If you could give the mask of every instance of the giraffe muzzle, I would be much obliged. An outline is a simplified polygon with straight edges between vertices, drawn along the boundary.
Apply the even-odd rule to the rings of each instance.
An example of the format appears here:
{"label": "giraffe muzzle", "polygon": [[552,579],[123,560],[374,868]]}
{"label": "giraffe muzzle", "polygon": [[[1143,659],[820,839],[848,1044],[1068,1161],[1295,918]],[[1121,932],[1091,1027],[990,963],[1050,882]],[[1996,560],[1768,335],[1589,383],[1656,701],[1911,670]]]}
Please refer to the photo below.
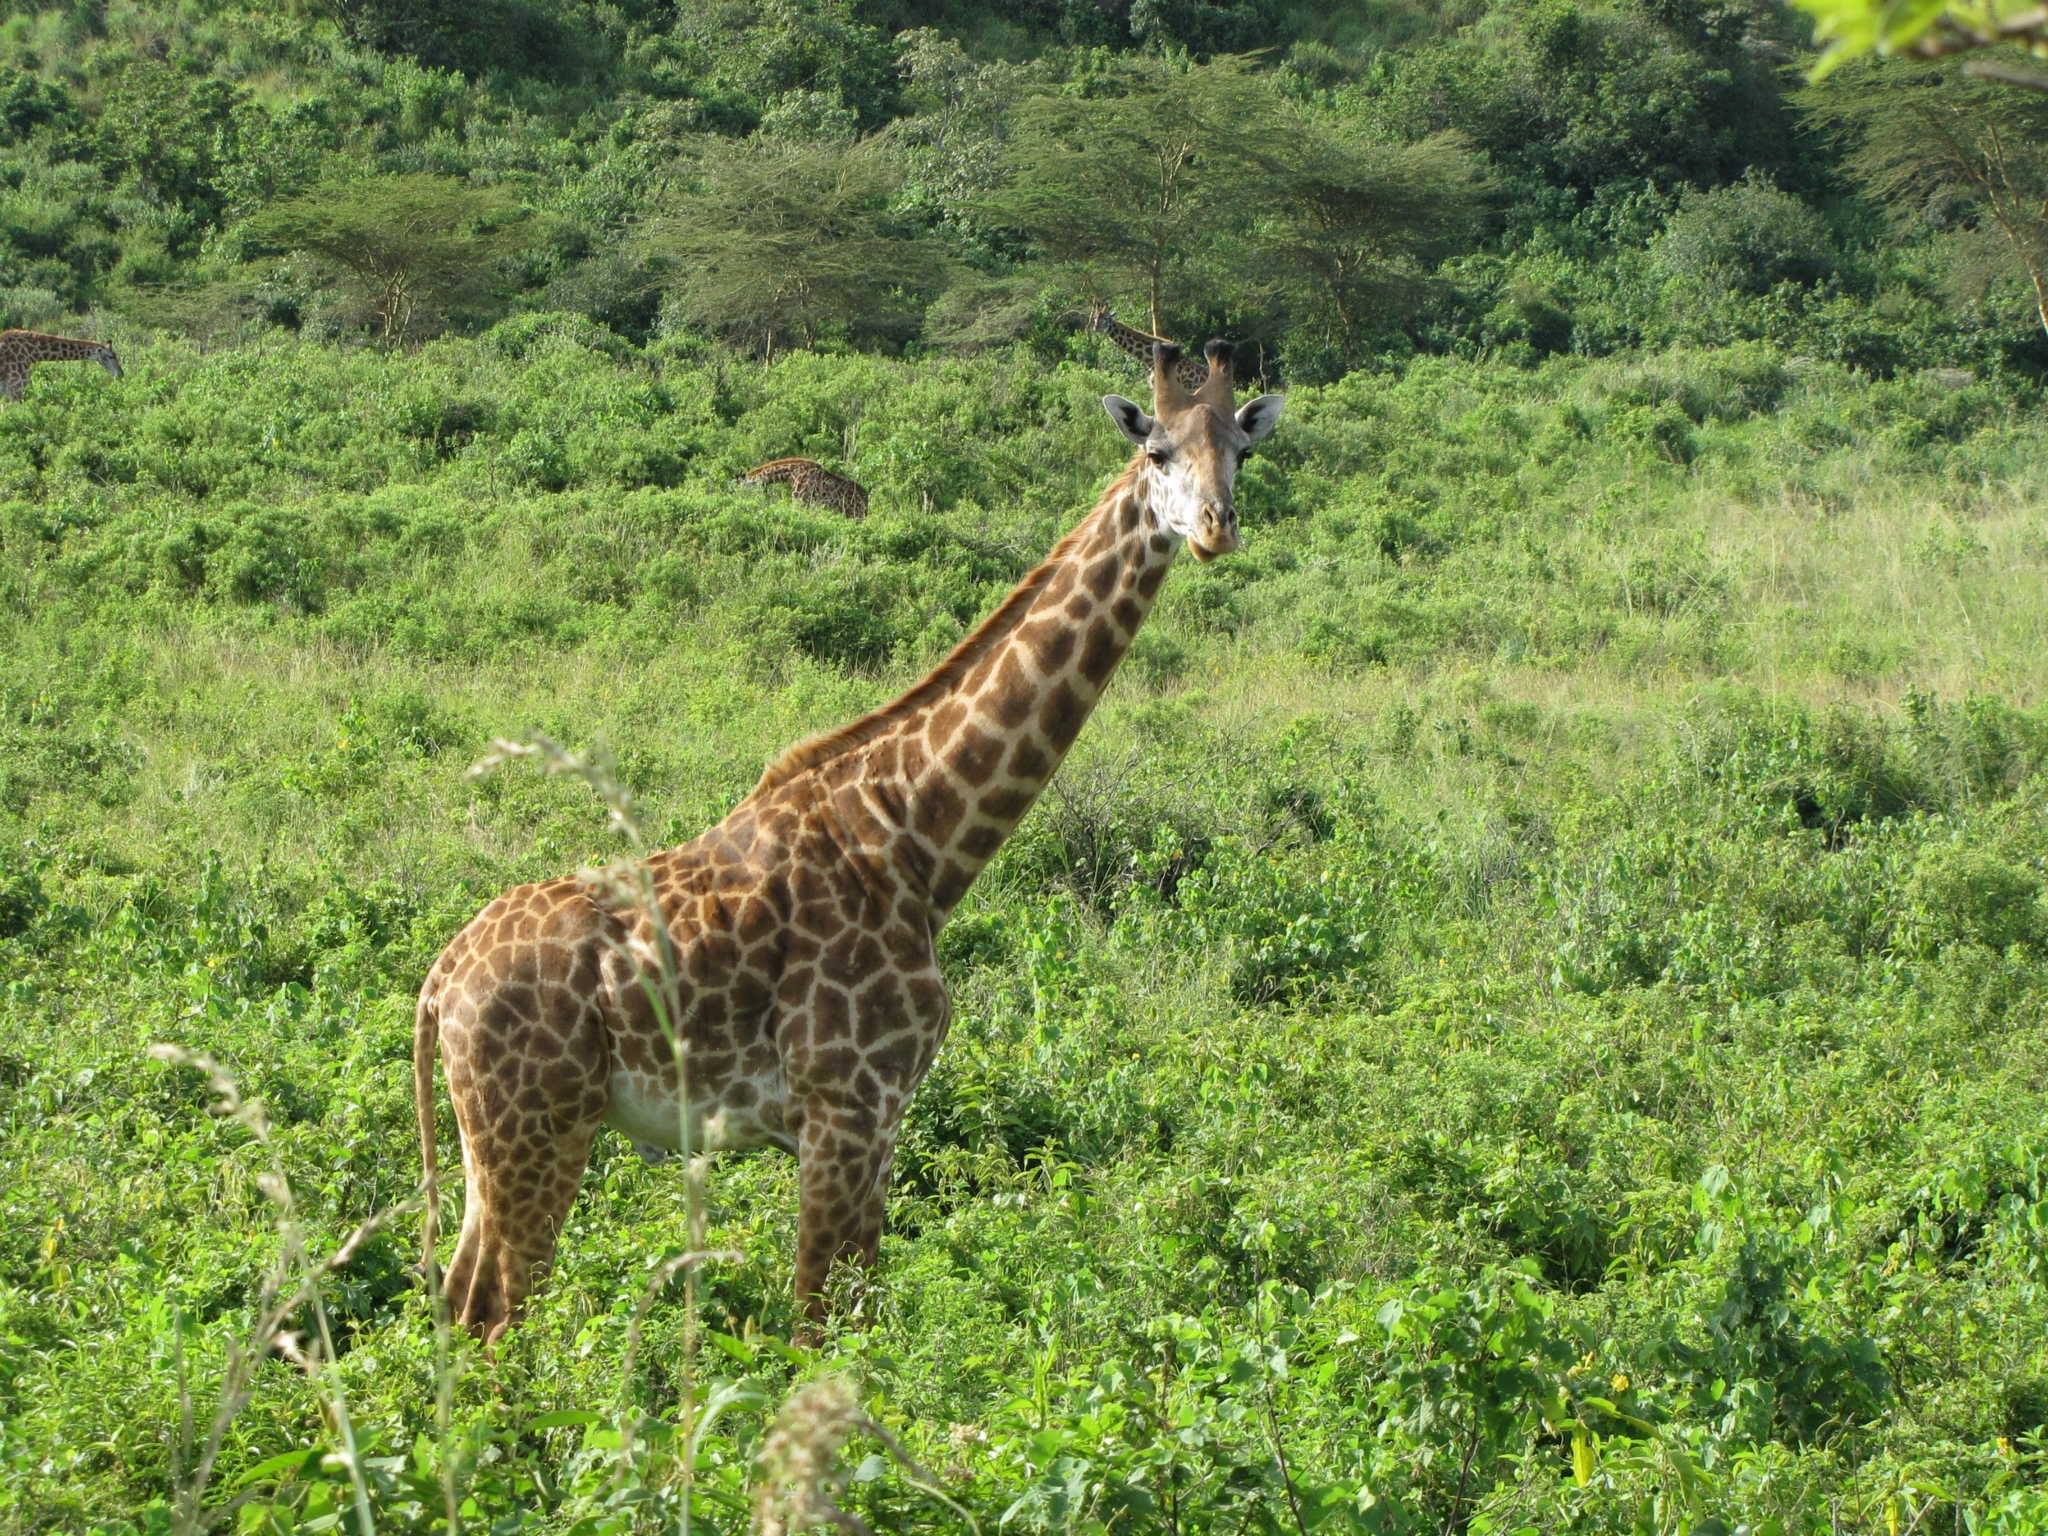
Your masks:
{"label": "giraffe muzzle", "polygon": [[1201,519],[1198,531],[1188,538],[1188,548],[1198,563],[1207,563],[1219,557],[1233,553],[1238,549],[1240,541],[1234,517],[1226,519],[1206,510]]}

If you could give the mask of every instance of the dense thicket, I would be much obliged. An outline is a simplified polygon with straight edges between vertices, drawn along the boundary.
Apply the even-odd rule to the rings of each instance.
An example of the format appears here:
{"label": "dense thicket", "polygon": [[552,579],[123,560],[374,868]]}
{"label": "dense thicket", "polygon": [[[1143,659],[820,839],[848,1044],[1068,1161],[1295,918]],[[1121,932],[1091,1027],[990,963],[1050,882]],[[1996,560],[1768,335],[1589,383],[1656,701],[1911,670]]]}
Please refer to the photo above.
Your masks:
{"label": "dense thicket", "polygon": [[[0,415],[0,1533],[634,1532],[755,1530],[753,1500],[797,1460],[878,1531],[1469,1536],[2044,1536],[2048,1531],[2048,529],[2042,101],[1937,66],[1858,65],[1801,86],[1802,30],[1765,0],[1369,0],[1337,5],[1181,0],[615,0],[114,0],[0,15],[0,320],[110,336],[126,376],[48,365]],[[768,754],[891,696],[957,641],[1112,479],[1128,450],[1099,407],[1142,375],[1075,317],[1096,302],[1186,339],[1237,335],[1290,404],[1237,483],[1245,548],[1177,571],[1061,776],[940,937],[956,1022],[907,1119],[880,1268],[844,1289],[816,1348],[793,1348],[794,1165],[777,1154],[714,1161],[707,1232],[693,1233],[682,1178],[603,1135],[548,1290],[495,1355],[441,1337],[412,1263],[412,998],[446,938],[497,891],[618,853],[596,803],[540,774],[463,772],[502,733],[608,745],[662,842],[689,838],[745,794]],[[830,460],[873,493],[859,524],[735,483],[749,465],[791,452]],[[868,1419],[783,1427],[776,1405],[815,1377],[847,1383]],[[147,1056],[162,1041],[209,1051],[265,1114],[224,1115],[204,1073]],[[322,1300],[256,1323],[302,1237]],[[716,1251],[692,1306],[672,1267],[690,1247]]]}
{"label": "dense thicket", "polygon": [[[779,1155],[720,1158],[713,1191],[701,1375],[727,1396],[703,1447],[695,1528],[737,1535],[774,1402],[819,1371],[843,1376],[986,1533],[1296,1531],[1407,1532],[1793,1533],[2048,1530],[2048,1141],[2045,719],[2048,558],[2038,397],[1935,373],[1884,383],[1754,346],[1514,368],[1435,358],[1292,391],[1286,425],[1243,474],[1244,550],[1178,570],[1076,756],[941,937],[958,1018],[908,1121],[882,1264],[815,1354],[792,1354],[793,1163]],[[160,1532],[192,1484],[233,1341],[244,1339],[281,1238],[260,1178],[282,1171],[319,1253],[413,1190],[411,1000],[438,947],[491,894],[614,849],[589,797],[536,775],[463,776],[493,735],[533,727],[615,749],[659,839],[690,837],[747,791],[767,754],[886,697],[959,638],[1113,475],[1126,450],[1098,404],[1136,368],[783,352],[771,366],[666,342],[641,350],[570,314],[389,351],[277,336],[231,349],[124,340],[127,378],[49,369],[0,426],[0,1531]],[[371,1234],[325,1284],[379,1531],[442,1531],[447,1467],[474,1530],[674,1531],[685,1308],[656,1267],[688,1245],[678,1179],[606,1134],[544,1300],[493,1360],[459,1344],[448,1433],[437,1425],[432,1311],[408,1276],[410,1222]],[[205,1503],[252,1534],[356,1528],[335,1436],[294,1366],[268,1357],[227,1433]],[[860,525],[734,485],[739,469],[787,450],[839,456],[875,493]],[[882,1530],[968,1531],[861,1439],[849,1499]],[[207,1112],[204,1080],[143,1054],[165,1039],[213,1052],[269,1110],[272,1145]]]}
{"label": "dense thicket", "polygon": [[[394,340],[482,324],[512,308],[576,309],[633,341],[693,331],[747,342],[965,349],[1027,337],[1049,358],[1067,349],[1074,305],[1105,301],[1178,336],[1224,331],[1259,344],[1268,375],[1327,380],[1374,356],[1431,350],[1529,363],[1549,353],[1749,339],[1886,374],[1907,366],[2037,369],[2048,356],[2008,204],[2026,199],[1952,166],[1937,194],[1905,199],[1887,143],[1922,131],[1930,109],[1911,92],[1870,90],[1868,67],[1797,95],[1803,26],[1771,0],[1717,6],[1632,0],[1313,6],[1026,0],[988,7],[812,0],[654,5],[310,0],[294,7],[103,5],[12,12],[0,35],[0,321],[38,326],[95,306],[206,337],[261,323]],[[338,198],[389,208],[382,182],[424,175],[523,214],[456,293],[423,281],[394,330],[388,279],[367,280],[316,240],[284,241]],[[1922,83],[1936,113],[2022,112],[2010,88],[1964,83],[1950,65]],[[812,270],[756,281],[769,251],[812,253]]]}

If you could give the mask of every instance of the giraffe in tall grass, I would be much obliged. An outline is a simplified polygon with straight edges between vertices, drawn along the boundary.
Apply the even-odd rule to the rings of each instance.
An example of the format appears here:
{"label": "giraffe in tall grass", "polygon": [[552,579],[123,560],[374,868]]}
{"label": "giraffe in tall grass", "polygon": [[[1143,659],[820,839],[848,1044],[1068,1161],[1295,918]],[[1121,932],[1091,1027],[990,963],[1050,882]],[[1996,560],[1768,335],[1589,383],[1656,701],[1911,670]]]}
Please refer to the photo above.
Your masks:
{"label": "giraffe in tall grass", "polygon": [[113,348],[104,343],[18,329],[0,330],[0,397],[18,401],[24,396],[35,364],[48,361],[97,361],[116,379],[122,378],[122,369]]}
{"label": "giraffe in tall grass", "polygon": [[1153,414],[1116,395],[1103,405],[1137,451],[1097,505],[944,661],[894,702],[777,757],[748,798],[696,841],[651,856],[651,880],[677,959],[688,1108],[679,1101],[677,1060],[643,980],[657,940],[647,908],[606,902],[575,876],[517,888],[494,900],[459,933],[432,968],[419,997],[414,1048],[417,1106],[429,1190],[435,1168],[433,1066],[438,1043],[461,1136],[467,1204],[445,1281],[452,1316],[490,1342],[502,1335],[549,1268],[599,1128],[613,1125],[645,1154],[775,1145],[799,1159],[795,1293],[814,1322],[824,1317],[827,1273],[842,1258],[870,1266],[877,1257],[891,1166],[906,1105],[946,1036],[951,1013],[934,939],[967,890],[1044,790],[1105,690],[1183,546],[1205,563],[1239,546],[1233,484],[1246,453],[1275,427],[1284,400],[1269,394],[1236,407],[1229,345],[1214,341],[1199,391],[1182,384],[1180,348],[1160,343],[1152,351]]}
{"label": "giraffe in tall grass", "polygon": [[787,457],[769,461],[754,468],[741,477],[742,483],[751,487],[785,482],[790,485],[793,500],[799,504],[827,507],[852,520],[864,520],[868,509],[868,493],[865,487],[850,478],[827,470],[815,460],[802,457]]}

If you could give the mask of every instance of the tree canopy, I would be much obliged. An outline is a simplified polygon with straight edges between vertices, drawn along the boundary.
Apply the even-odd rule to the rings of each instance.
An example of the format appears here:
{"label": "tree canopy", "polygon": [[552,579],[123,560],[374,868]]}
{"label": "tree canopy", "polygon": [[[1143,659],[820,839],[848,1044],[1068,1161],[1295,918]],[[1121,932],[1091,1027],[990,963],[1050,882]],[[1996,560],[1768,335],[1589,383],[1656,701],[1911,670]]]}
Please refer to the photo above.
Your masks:
{"label": "tree canopy", "polygon": [[1297,307],[1307,315],[1321,314],[1334,331],[1347,361],[1356,357],[1364,328],[1403,298],[1413,296],[1438,260],[1468,241],[1483,216],[1488,187],[1483,170],[1456,135],[1443,132],[1415,143],[1380,142],[1351,125],[1327,125],[1305,117],[1295,120],[1266,208],[1262,258],[1278,283],[1298,290]]}
{"label": "tree canopy", "polygon": [[1190,299],[1192,282],[1270,201],[1283,163],[1271,88],[1238,60],[1224,60],[1197,75],[1154,60],[1132,64],[1100,81],[1094,95],[1038,95],[1021,104],[1005,158],[1006,184],[987,204],[994,217],[1023,229],[1039,250],[1088,297],[1140,296],[1153,332],[1164,331],[1170,306]]}
{"label": "tree canopy", "polygon": [[521,239],[515,203],[504,191],[468,186],[437,175],[412,174],[332,182],[265,210],[250,221],[249,236],[256,244],[284,251],[304,251],[342,270],[376,323],[379,339],[389,345],[441,321],[452,307],[485,291],[493,277],[493,264]]}
{"label": "tree canopy", "polygon": [[[1977,269],[2008,269],[2024,276],[2040,326],[2048,334],[2048,95],[1962,76],[1943,64],[1899,61],[1879,67],[1861,63],[1834,75],[1803,98],[1815,120],[1840,132],[1849,147],[1849,165],[1877,195],[1909,219],[1932,216],[1949,227],[1959,243],[1979,257]],[[1972,263],[1957,263],[1957,277],[1969,276]]]}
{"label": "tree canopy", "polygon": [[898,339],[915,330],[925,300],[941,286],[944,268],[937,247],[891,217],[888,204],[901,175],[880,143],[830,139],[760,139],[712,148],[699,165],[697,189],[647,236],[647,249],[667,259],[678,310],[692,322],[772,357],[778,342],[814,344],[823,336]]}
{"label": "tree canopy", "polygon": [[[287,11],[226,0],[196,8],[136,0],[116,26],[98,13],[0,31],[0,323],[44,325],[95,308],[192,331],[276,323],[394,344],[446,326],[476,329],[513,313],[577,312],[637,343],[686,334],[776,356],[794,344],[967,351],[1022,342],[1048,358],[1090,348],[1070,317],[1099,302],[1164,335],[1239,337],[1269,376],[1311,381],[1419,351],[1533,362],[1550,353],[1753,339],[1883,373],[1911,366],[2048,370],[2025,246],[2031,124],[1965,88],[1938,148],[1950,190],[1915,204],[1874,112],[1799,97],[1799,74],[1855,52],[1966,49],[1967,59],[1923,61],[1943,81],[2048,75],[2000,37],[2035,40],[2023,12],[1892,5],[1853,38],[1844,28],[1867,0],[1811,0],[1826,35],[1776,0],[1485,0],[1450,9],[1415,0],[1213,0],[1109,6],[1075,0],[704,0],[596,6],[577,0],[310,0]],[[1901,108],[1920,99],[1906,58],[1867,67]],[[1999,152],[1971,150],[1962,117],[1995,111]],[[413,219],[437,203],[453,216],[431,233]],[[435,193],[406,213],[404,186]]]}

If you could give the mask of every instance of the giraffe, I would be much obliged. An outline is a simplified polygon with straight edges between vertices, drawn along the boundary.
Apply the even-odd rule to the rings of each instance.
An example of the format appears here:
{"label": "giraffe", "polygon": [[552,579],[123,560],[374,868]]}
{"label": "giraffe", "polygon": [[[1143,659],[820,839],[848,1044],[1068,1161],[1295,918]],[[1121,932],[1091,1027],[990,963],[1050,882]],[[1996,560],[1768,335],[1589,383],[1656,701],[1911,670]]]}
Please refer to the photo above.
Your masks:
{"label": "giraffe", "polygon": [[438,1046],[460,1134],[467,1198],[444,1290],[453,1316],[490,1345],[503,1335],[547,1272],[600,1127],[618,1128],[650,1162],[670,1152],[775,1146],[798,1157],[799,1199],[795,1291],[813,1329],[825,1316],[824,1284],[834,1262],[875,1263],[902,1114],[947,1033],[951,1011],[933,940],[969,887],[1042,792],[1103,693],[1183,544],[1204,563],[1238,547],[1233,483],[1245,453],[1275,427],[1284,399],[1269,394],[1235,408],[1228,344],[1215,340],[1200,393],[1182,387],[1177,346],[1154,346],[1154,415],[1116,395],[1104,407],[1138,451],[1093,509],[946,659],[893,703],[779,755],[744,801],[695,841],[650,856],[650,875],[678,962],[687,1074],[687,1132],[674,1055],[642,984],[657,938],[643,908],[604,901],[576,876],[519,887],[491,902],[454,938],[424,980],[415,1017],[415,1087],[428,1205],[425,1264],[435,1264],[433,1064]]}
{"label": "giraffe", "polygon": [[[1097,306],[1087,312],[1087,327],[1104,335],[1118,348],[1149,367],[1152,363],[1154,348],[1161,344],[1173,345],[1160,338],[1123,324],[1107,307]],[[1190,392],[1200,391],[1209,370],[1202,360],[1184,354],[1176,365],[1176,375],[1183,388]]]}
{"label": "giraffe", "polygon": [[34,364],[46,361],[99,361],[116,380],[122,377],[122,370],[112,346],[99,342],[64,337],[19,329],[10,329],[0,333],[0,397],[15,400],[23,399]]}
{"label": "giraffe", "polygon": [[787,480],[790,485],[793,499],[800,504],[825,506],[837,511],[851,520],[865,519],[869,496],[865,488],[851,479],[826,470],[815,460],[799,457],[788,457],[769,461],[751,470],[742,477],[742,484],[762,486]]}

